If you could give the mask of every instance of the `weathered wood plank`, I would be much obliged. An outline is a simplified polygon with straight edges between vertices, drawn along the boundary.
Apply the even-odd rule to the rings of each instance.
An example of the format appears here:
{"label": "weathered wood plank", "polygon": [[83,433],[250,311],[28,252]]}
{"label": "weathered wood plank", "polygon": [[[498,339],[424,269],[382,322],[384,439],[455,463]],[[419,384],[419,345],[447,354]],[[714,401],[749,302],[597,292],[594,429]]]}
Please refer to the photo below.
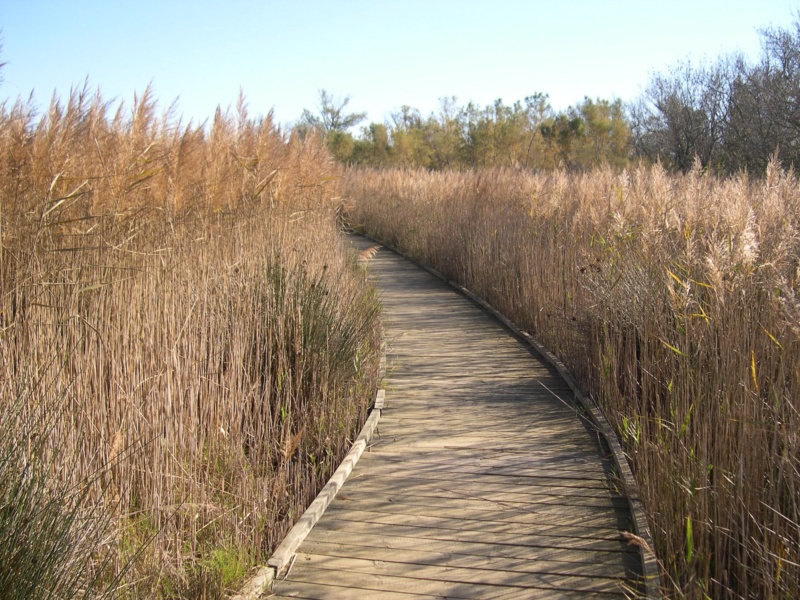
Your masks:
{"label": "weathered wood plank", "polygon": [[554,573],[531,571],[513,571],[496,568],[468,568],[423,564],[416,564],[412,571],[402,563],[372,559],[365,559],[309,554],[298,554],[296,568],[304,568],[320,570],[344,571],[355,574],[396,577],[435,582],[462,583],[534,589],[553,589],[573,591],[588,591],[614,593],[621,593],[621,578],[612,578],[604,576],[585,577],[562,573]]}
{"label": "weathered wood plank", "polygon": [[[449,598],[494,598],[511,587],[513,591],[525,592],[529,598],[546,597],[548,592],[556,591],[560,593],[572,591],[586,593],[586,590],[574,590],[542,586],[544,594],[539,592],[532,586],[506,585],[440,580],[428,580],[405,576],[379,575],[359,572],[355,573],[341,570],[331,571],[310,565],[296,564],[294,571],[297,578],[312,583],[327,583],[335,579],[338,585],[348,584],[355,592],[354,597],[364,597],[370,592],[381,592],[388,591],[432,595],[439,595]],[[611,596],[624,597],[621,590],[595,590]],[[278,582],[274,588],[277,593],[281,593],[282,582]]]}
{"label": "weathered wood plank", "polygon": [[[317,583],[310,583],[292,580],[291,583],[278,581],[275,585],[274,591],[263,597],[273,600],[354,600],[354,589],[347,585],[334,585],[329,582]],[[403,593],[386,590],[380,590],[380,600],[442,600],[443,595],[431,595],[412,593]],[[370,597],[361,594],[361,598]],[[285,591],[288,595],[284,595],[280,592]],[[373,599],[378,596],[372,595]]]}
{"label": "weathered wood plank", "polygon": [[372,536],[378,529],[383,537],[405,537],[423,540],[431,539],[454,542],[481,543],[522,547],[557,549],[566,549],[597,552],[636,552],[636,548],[631,548],[626,541],[618,536],[614,539],[608,539],[584,537],[577,538],[552,535],[542,535],[535,531],[491,531],[484,529],[476,531],[440,528],[409,525],[383,524],[378,528],[375,523],[327,519],[318,523],[307,539],[312,540],[327,539],[339,532],[345,532],[350,535]]}
{"label": "weathered wood plank", "polygon": [[[471,542],[383,535],[365,536],[361,534],[340,533],[324,531],[309,537],[305,543],[310,547],[318,543],[341,544],[344,552],[344,546],[354,546],[366,548],[381,548],[393,550],[398,561],[407,562],[405,553],[409,551],[422,551],[496,558],[510,558],[529,561],[549,560],[564,563],[563,568],[569,570],[572,565],[594,564],[607,566],[609,576],[618,573],[628,565],[638,564],[635,552],[609,552],[601,550],[496,544],[488,542]],[[306,551],[304,546],[300,551]]]}
{"label": "weathered wood plank", "polygon": [[[396,448],[401,447],[408,451],[414,451],[418,449],[435,449],[450,450],[479,448],[486,445],[485,436],[453,435],[441,434],[437,437],[417,437],[412,434],[390,434],[385,431],[371,445],[372,449],[392,446]],[[586,451],[590,446],[586,444],[573,443],[567,440],[560,444],[554,441],[549,443],[541,442],[538,447],[543,451],[558,452],[561,448],[566,452],[573,452]],[[491,444],[495,452],[505,452],[524,451],[526,445],[512,441],[502,441]]]}
{"label": "weathered wood plank", "polygon": [[[495,503],[480,503],[471,502],[467,505],[461,501],[457,507],[452,504],[424,502],[417,498],[406,501],[402,499],[383,500],[359,495],[341,497],[332,510],[342,508],[343,510],[383,512],[388,515],[414,515],[436,517],[451,515],[457,517],[490,522],[508,522],[531,526],[567,526],[576,523],[574,512],[561,509],[558,505],[533,505],[526,508],[512,505],[499,506]],[[626,511],[620,510],[611,513],[606,510],[595,510],[591,513],[585,512],[579,522],[582,527],[606,529],[613,529],[617,531],[630,530],[630,517]]]}
{"label": "weathered wood plank", "polygon": [[[600,450],[595,452],[587,450],[555,452],[551,449],[542,449],[536,445],[532,445],[504,453],[498,452],[496,447],[486,445],[485,447],[463,449],[453,454],[455,459],[495,459],[499,461],[511,459],[517,457],[536,462],[541,459],[557,462],[564,461],[581,461],[585,463],[594,462],[599,464],[605,460]],[[387,449],[380,454],[391,455],[399,455],[411,459],[415,457],[428,457],[443,456],[441,452],[434,450],[409,452]],[[378,435],[387,435],[386,431]],[[605,464],[610,464],[606,459]]]}
{"label": "weathered wood plank", "polygon": [[446,464],[418,466],[410,465],[388,465],[384,463],[364,465],[354,477],[377,476],[386,478],[415,477],[423,479],[446,480],[473,480],[480,479],[509,486],[526,485],[554,485],[568,487],[594,487],[602,489],[608,489],[607,481],[602,475],[591,471],[561,471],[554,469],[535,470],[526,475],[507,470],[500,473],[494,470],[475,468],[468,470],[464,467],[459,468],[450,466]]}
{"label": "weathered wood plank", "polygon": [[[556,480],[543,478],[539,480],[532,478],[514,483],[507,481],[495,481],[485,477],[465,479],[455,479],[444,477],[421,477],[416,474],[409,476],[392,475],[383,476],[379,473],[357,473],[349,489],[351,494],[358,489],[388,493],[401,486],[408,494],[454,497],[477,497],[494,500],[506,501],[519,499],[520,502],[546,502],[550,500],[565,501],[564,497],[570,497],[569,502],[588,503],[595,506],[593,500],[598,500],[598,505],[607,505],[600,499],[625,499],[607,486],[575,485],[567,486]],[[524,500],[527,495],[531,500]],[[623,508],[627,505],[621,504]]]}
{"label": "weathered wood plank", "polygon": [[[330,517],[339,521],[350,521],[361,523],[405,525],[462,531],[484,531],[490,533],[518,533],[523,529],[519,521],[493,521],[489,518],[479,519],[472,519],[456,511],[448,516],[421,514],[410,514],[395,512],[388,513],[355,509],[339,506],[330,509]],[[532,523],[528,522],[526,528],[537,534],[548,536],[616,540],[620,540],[620,530],[614,527],[592,527],[581,524],[560,524]]]}
{"label": "weathered wood plank", "polygon": [[551,485],[538,485],[513,486],[497,484],[490,481],[478,480],[465,481],[461,480],[411,478],[363,476],[357,474],[348,487],[348,494],[363,492],[386,495],[402,489],[402,495],[421,497],[479,499],[501,503],[516,502],[523,505],[530,504],[566,503],[568,495],[570,504],[574,506],[590,506],[627,508],[627,500],[608,488],[586,488]]}
{"label": "weathered wood plank", "polygon": [[[382,461],[384,454],[397,454],[404,449],[400,444],[387,444],[382,445],[374,444],[365,455],[368,462],[365,466],[376,471],[397,469],[424,472],[428,469],[437,469],[448,465],[447,461],[442,455],[452,456],[452,472],[471,475],[477,480],[483,475],[511,476],[520,478],[551,477],[557,472],[559,478],[586,479],[595,479],[607,471],[609,480],[613,478],[613,474],[608,463],[588,454],[583,450],[574,450],[568,456],[559,457],[557,448],[550,444],[542,444],[541,453],[532,455],[525,447],[508,445],[495,451],[494,458],[503,460],[489,461],[489,456],[484,450],[486,445],[474,445],[462,443],[441,446],[429,445],[418,445],[411,450],[407,448],[406,461]],[[421,460],[414,460],[418,455]]]}
{"label": "weathered wood plank", "polygon": [[631,576],[631,572],[619,561],[575,563],[542,558],[535,560],[513,558],[501,556],[490,556],[463,554],[455,552],[442,552],[419,549],[407,549],[400,553],[395,549],[370,546],[344,544],[338,540],[336,543],[310,542],[304,546],[304,551],[310,555],[318,555],[355,558],[412,565],[430,565],[476,569],[509,571],[523,573],[539,573],[562,574],[570,576],[596,577],[621,579]]}
{"label": "weathered wood plank", "polygon": [[[380,452],[368,452],[363,455],[363,461],[382,461],[418,465],[436,464],[434,465],[451,464],[455,467],[470,468],[514,469],[518,473],[527,470],[535,471],[541,468],[550,468],[580,470],[598,470],[602,473],[604,468],[610,467],[611,463],[593,452],[568,453],[536,452],[529,448],[526,452],[510,453],[499,453],[487,448],[480,448],[469,451],[465,450],[457,453],[444,454],[438,451],[397,452],[387,449]],[[362,466],[368,463],[362,461]]]}
{"label": "weathered wood plank", "polygon": [[[371,590],[359,590],[357,596],[354,595],[354,588],[338,585],[297,582],[291,582],[290,595],[283,595],[275,593],[263,597],[272,600],[353,600],[357,598],[388,600],[446,600],[462,598],[472,598],[476,596],[462,596],[438,594],[434,595],[413,593],[401,593],[384,590],[377,591]],[[561,590],[538,590],[534,593],[524,589],[507,591],[507,588],[498,588],[500,592],[491,596],[491,600],[543,600],[547,599],[570,600],[582,600],[588,598],[615,598],[620,596],[580,592],[568,592]],[[277,584],[285,589],[288,584]]]}
{"label": "weathered wood plank", "polygon": [[[421,496],[404,494],[402,489],[389,494],[383,494],[373,493],[369,498],[374,501],[383,501],[390,509],[392,504],[409,504],[414,505],[445,508],[449,510],[478,509],[490,511],[499,511],[505,508],[521,509],[532,515],[543,516],[547,515],[570,516],[575,520],[577,512],[582,518],[602,514],[607,515],[626,512],[625,508],[618,506],[614,507],[585,505],[574,506],[572,502],[567,503],[562,500],[550,502],[531,502],[525,503],[494,501],[480,498],[468,497],[455,498],[451,497]],[[348,502],[357,501],[363,494],[351,493],[346,487],[344,492],[337,496],[337,502]]]}
{"label": "weathered wood plank", "polygon": [[[574,430],[575,414],[545,415],[537,413],[536,418],[550,417],[545,427],[531,428],[531,422],[506,406],[495,406],[483,411],[468,406],[460,411],[448,411],[439,405],[420,406],[418,407],[408,407],[400,413],[388,410],[384,427],[411,425],[421,433],[440,424],[455,428],[459,431],[470,432],[475,435],[485,435],[494,431],[510,436],[533,438],[553,436]],[[431,417],[435,417],[436,423],[431,423]]]}

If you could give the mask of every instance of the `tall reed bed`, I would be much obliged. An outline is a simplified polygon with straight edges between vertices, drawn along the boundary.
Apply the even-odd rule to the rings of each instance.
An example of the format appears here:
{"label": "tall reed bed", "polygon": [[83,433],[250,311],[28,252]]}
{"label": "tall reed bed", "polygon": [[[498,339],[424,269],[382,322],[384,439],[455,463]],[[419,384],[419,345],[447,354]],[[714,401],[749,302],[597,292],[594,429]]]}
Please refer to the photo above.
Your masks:
{"label": "tall reed bed", "polygon": [[668,595],[696,598],[800,598],[800,301],[798,294],[800,250],[800,190],[796,176],[771,167],[763,181],[741,176],[723,180],[694,171],[684,176],[669,175],[658,166],[619,172],[600,170],[584,174],[533,174],[507,170],[463,172],[353,171],[348,175],[349,218],[358,226],[473,289],[528,330],[563,359],[604,408],[625,444],[643,494]]}
{"label": "tall reed bed", "polygon": [[50,587],[57,597],[107,592],[116,597],[219,597],[239,584],[252,564],[266,557],[338,464],[359,426],[377,382],[379,330],[376,298],[342,242],[336,211],[340,175],[320,139],[286,137],[267,119],[249,119],[243,100],[235,112],[218,113],[208,126],[183,125],[168,113],[160,116],[149,93],[113,111],[99,96],[77,90],[64,103],[56,99],[40,118],[26,102],[0,108],[0,393],[4,433],[0,448],[0,526],[17,533],[0,541],[0,562],[7,566],[36,540],[38,519],[15,519],[25,497],[52,507],[56,491],[66,498],[62,549],[48,559],[55,575],[40,566],[5,570],[0,584],[20,597],[46,597]]}

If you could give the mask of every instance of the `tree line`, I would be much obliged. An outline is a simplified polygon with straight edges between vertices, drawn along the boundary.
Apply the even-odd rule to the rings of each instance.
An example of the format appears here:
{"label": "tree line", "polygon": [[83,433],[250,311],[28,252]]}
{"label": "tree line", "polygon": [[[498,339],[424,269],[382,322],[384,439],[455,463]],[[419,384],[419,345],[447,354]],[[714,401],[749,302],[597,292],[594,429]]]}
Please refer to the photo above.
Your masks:
{"label": "tree line", "polygon": [[316,111],[305,110],[294,130],[302,136],[312,129],[321,129],[334,156],[345,164],[379,167],[421,167],[431,169],[501,166],[536,169],[565,168],[578,171],[604,164],[623,167],[634,161],[659,162],[671,170],[686,172],[698,163],[703,169],[730,174],[744,169],[760,175],[774,156],[786,168],[800,165],[800,13],[789,28],[768,28],[761,31],[762,52],[756,62],[750,62],[741,54],[725,55],[714,62],[694,63],[687,61],[651,76],[641,96],[630,102],[587,98],[561,112],[553,109],[546,94],[537,93],[508,105],[499,99],[485,107],[471,102],[460,106],[454,97],[440,99],[439,109],[426,116],[414,107],[403,106],[384,123],[369,123],[354,136],[352,129],[366,121],[366,113],[348,112],[349,96],[340,100],[322,89]]}
{"label": "tree line", "polygon": [[460,106],[454,97],[440,99],[439,109],[426,117],[416,108],[403,106],[385,123],[371,123],[361,129],[360,135],[354,136],[348,128],[365,120],[365,113],[346,113],[349,98],[337,99],[322,90],[317,114],[306,109],[296,129],[302,136],[314,127],[323,131],[330,149],[336,158],[345,163],[378,167],[420,167],[435,169],[466,167],[503,166],[538,168],[580,168],[606,163],[625,165],[630,153],[630,130],[622,101],[586,99],[565,111],[553,111],[546,94],[538,93],[509,105],[499,99],[489,106],[482,107],[472,102]]}

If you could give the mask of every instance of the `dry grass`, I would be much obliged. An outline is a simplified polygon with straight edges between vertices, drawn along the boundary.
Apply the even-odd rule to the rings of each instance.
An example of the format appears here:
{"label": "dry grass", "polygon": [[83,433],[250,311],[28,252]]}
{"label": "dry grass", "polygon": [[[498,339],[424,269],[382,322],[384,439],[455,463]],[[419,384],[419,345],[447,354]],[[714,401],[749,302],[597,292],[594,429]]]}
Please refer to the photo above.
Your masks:
{"label": "dry grass", "polygon": [[[169,114],[159,116],[149,93],[114,112],[100,97],[78,90],[65,103],[55,100],[40,120],[26,103],[0,107],[0,403],[22,408],[4,412],[5,448],[29,444],[20,464],[34,459],[48,465],[47,483],[81,489],[89,514],[101,506],[115,518],[93,550],[96,558],[111,549],[111,562],[86,571],[104,587],[131,561],[115,596],[218,597],[238,584],[254,561],[263,560],[334,470],[358,427],[376,385],[379,342],[376,300],[341,241],[333,198],[338,194],[339,172],[319,139],[286,139],[270,120],[250,120],[242,101],[236,113],[219,113],[208,127],[183,126]],[[30,444],[38,434],[47,442]]]}
{"label": "dry grass", "polygon": [[675,177],[656,167],[624,171],[600,170],[582,175],[526,173],[508,170],[433,173],[416,171],[351,172],[347,184],[350,220],[376,237],[393,244],[479,293],[559,355],[603,406],[624,442],[642,491],[670,596],[700,598],[792,598],[800,596],[800,301],[798,294],[800,250],[800,187],[796,178],[771,167],[763,181],[740,176],[723,180],[695,171]]}

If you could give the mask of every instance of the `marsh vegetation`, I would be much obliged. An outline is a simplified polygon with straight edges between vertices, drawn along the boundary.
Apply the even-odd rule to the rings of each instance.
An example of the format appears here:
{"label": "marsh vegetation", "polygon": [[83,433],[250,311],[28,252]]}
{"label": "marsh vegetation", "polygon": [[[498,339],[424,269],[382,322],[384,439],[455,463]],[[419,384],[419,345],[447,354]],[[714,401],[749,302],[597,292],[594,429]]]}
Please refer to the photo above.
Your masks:
{"label": "marsh vegetation", "polygon": [[159,115],[148,91],[129,106],[113,106],[79,88],[38,117],[24,101],[0,109],[0,396],[4,431],[0,448],[0,561],[6,566],[0,586],[14,597],[65,597],[109,593],[116,597],[219,597],[246,577],[250,566],[266,557],[336,467],[359,426],[376,385],[379,348],[378,305],[362,273],[342,243],[336,210],[340,171],[319,138],[283,135],[269,117],[251,120],[242,101],[235,112],[219,112],[207,128],[182,124],[168,113]]}

